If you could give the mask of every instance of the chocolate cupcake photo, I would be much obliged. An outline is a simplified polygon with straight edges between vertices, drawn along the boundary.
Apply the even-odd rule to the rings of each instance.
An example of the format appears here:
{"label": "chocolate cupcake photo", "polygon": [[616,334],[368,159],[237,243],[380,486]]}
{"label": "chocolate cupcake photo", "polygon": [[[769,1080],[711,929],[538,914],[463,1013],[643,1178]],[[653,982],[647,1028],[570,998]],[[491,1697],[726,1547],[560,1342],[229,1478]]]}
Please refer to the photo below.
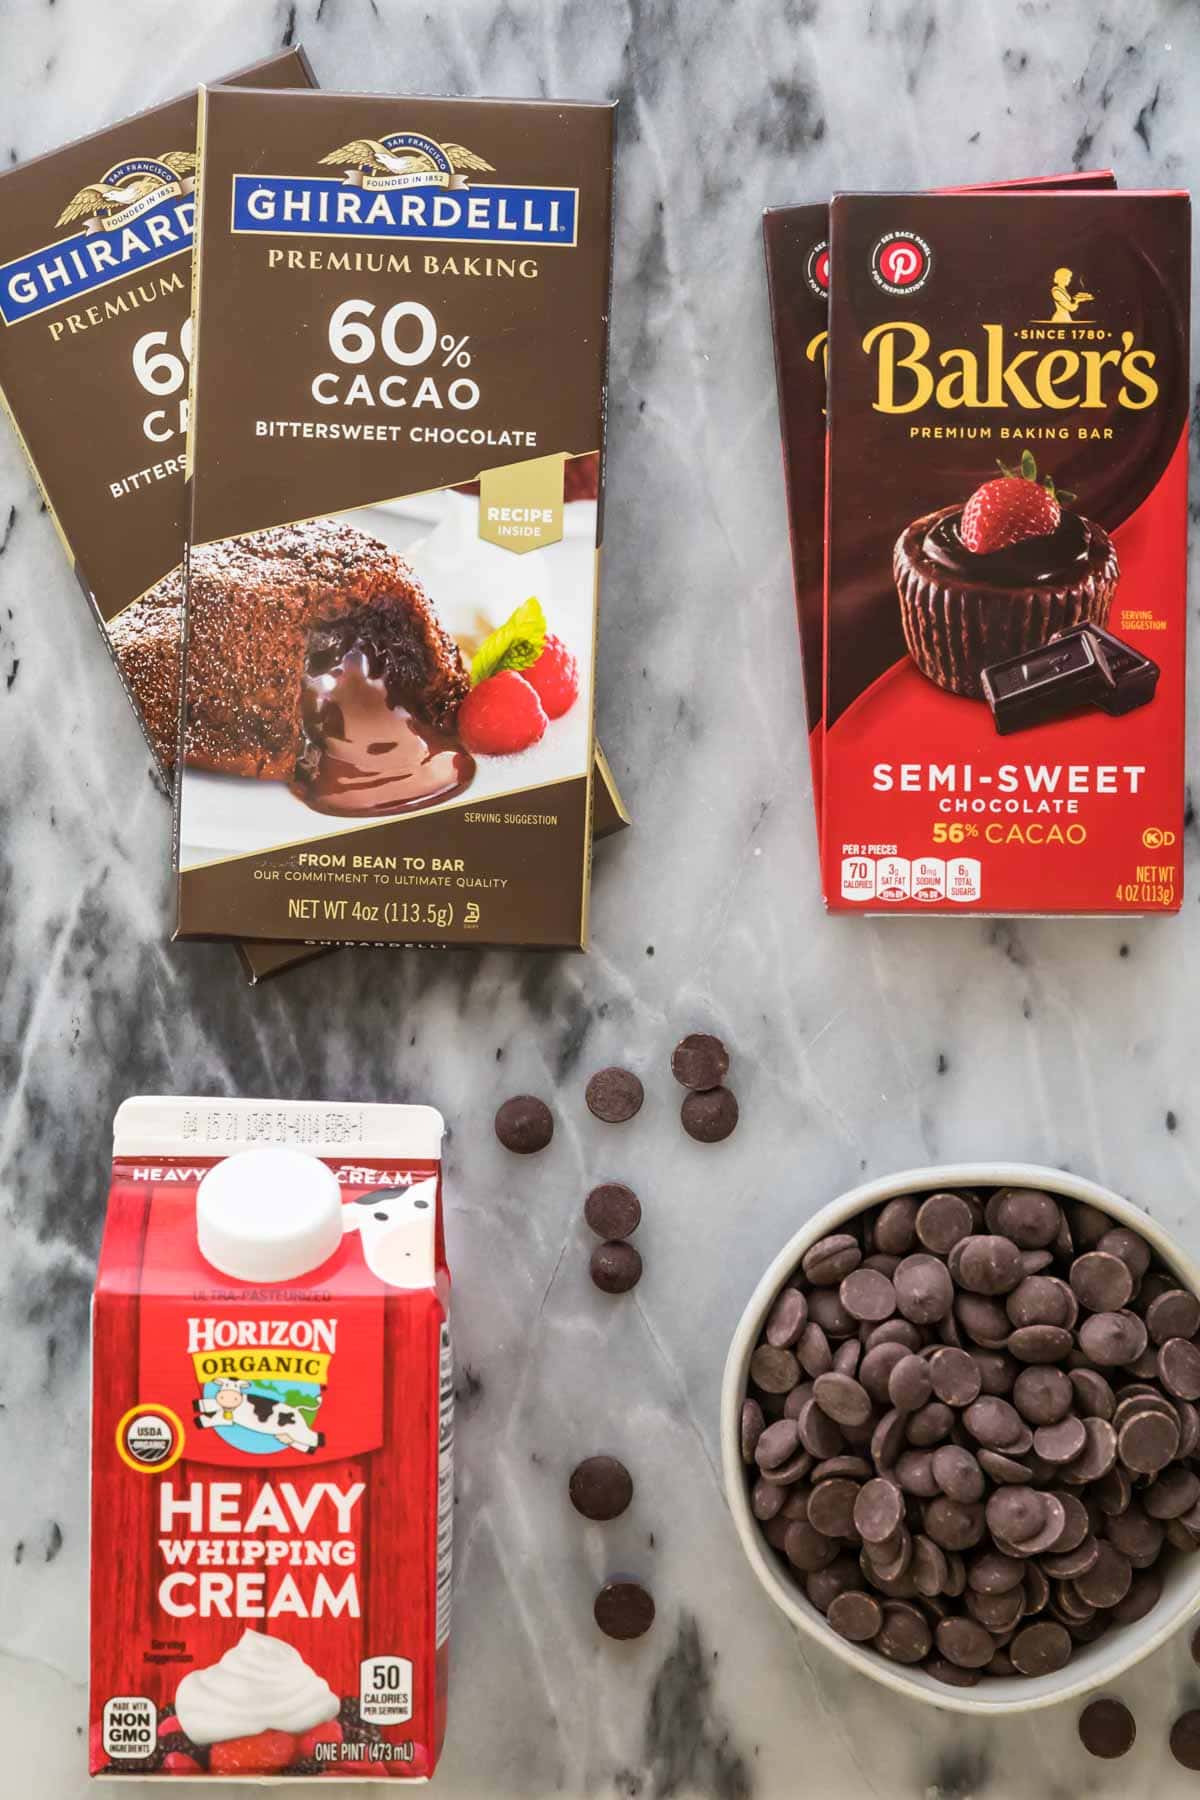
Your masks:
{"label": "chocolate cupcake photo", "polygon": [[982,698],[981,672],[990,665],[1044,646],[1055,634],[1084,623],[1105,627],[1120,573],[1116,551],[1104,527],[1065,504],[1075,496],[1056,489],[1050,476],[1039,477],[1035,459],[1027,448],[1015,469],[1000,463],[1001,474],[982,483],[965,502],[944,507],[911,521],[895,543],[893,564],[906,646],[915,664],[928,679],[948,692]]}

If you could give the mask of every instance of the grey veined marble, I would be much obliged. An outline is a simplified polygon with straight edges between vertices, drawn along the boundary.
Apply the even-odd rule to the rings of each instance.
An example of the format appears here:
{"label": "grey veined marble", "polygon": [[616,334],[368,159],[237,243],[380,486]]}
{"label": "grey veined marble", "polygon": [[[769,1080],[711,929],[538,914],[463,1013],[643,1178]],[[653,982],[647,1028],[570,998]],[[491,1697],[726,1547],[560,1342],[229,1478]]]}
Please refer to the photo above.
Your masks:
{"label": "grey veined marble", "polygon": [[[1200,9],[1182,0],[331,0],[159,5],[158,0],[0,0],[0,158],[19,160],[299,38],[325,86],[622,99],[608,521],[600,657],[600,727],[637,828],[598,853],[590,957],[340,955],[249,992],[226,948],[165,945],[167,818],[137,732],[10,434],[0,429],[0,1673],[0,1788],[14,1800],[74,1800],[85,1793],[87,1314],[114,1105],[133,1090],[429,1099],[449,1118],[448,1223],[462,1367],[452,1733],[437,1785],[443,1796],[879,1800],[1190,1792],[1165,1750],[1168,1720],[1200,1692],[1183,1640],[1122,1685],[1139,1718],[1138,1748],[1122,1765],[1088,1763],[1068,1709],[974,1729],[901,1702],[795,1638],[744,1569],[718,1486],[717,1389],[728,1335],[761,1268],[799,1221],[862,1176],[935,1159],[1005,1155],[1063,1164],[1122,1190],[1200,1249],[1198,846],[1189,827],[1190,900],[1182,919],[1143,924],[825,920],[818,895],[759,236],[763,204],[823,197],[833,187],[971,182],[1111,162],[1124,185],[1187,184],[1200,169]],[[667,1056],[678,1035],[709,1025],[730,1043],[743,1123],[730,1143],[707,1151],[682,1137]],[[604,1176],[632,1181],[643,1197],[645,1280],[616,1303],[588,1285],[582,1195]],[[612,1527],[586,1526],[564,1503],[573,1458],[599,1449],[623,1455],[639,1484],[634,1508]],[[660,1604],[653,1633],[629,1648],[599,1642],[589,1623],[593,1588],[613,1569],[644,1576]],[[560,1129],[540,1159],[507,1159],[490,1134],[497,1100],[524,1089],[555,1099]],[[613,1060],[642,1072],[648,1102],[633,1124],[604,1127],[583,1106],[586,1075]]]}

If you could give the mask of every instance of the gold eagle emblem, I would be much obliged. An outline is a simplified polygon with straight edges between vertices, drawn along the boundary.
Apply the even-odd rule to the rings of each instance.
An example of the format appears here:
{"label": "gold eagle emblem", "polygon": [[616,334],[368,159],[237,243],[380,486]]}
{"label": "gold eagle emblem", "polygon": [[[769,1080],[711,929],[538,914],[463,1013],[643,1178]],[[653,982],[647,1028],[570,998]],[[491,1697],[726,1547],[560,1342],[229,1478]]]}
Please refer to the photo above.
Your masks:
{"label": "gold eagle emblem", "polygon": [[[81,219],[105,218],[168,185],[163,177],[151,172],[146,172],[114,184],[103,180],[86,185],[75,194],[62,210],[56,222],[57,229]],[[171,171],[181,185],[192,181],[197,167],[197,155],[187,151],[171,151],[152,159]]]}
{"label": "gold eagle emblem", "polygon": [[[427,170],[431,173],[438,172],[434,161],[425,151],[411,150],[398,154],[389,150],[380,141],[363,138],[354,140],[322,157],[320,163],[382,175],[411,175]],[[462,145],[449,143],[440,146],[455,171],[494,172],[494,166]]]}

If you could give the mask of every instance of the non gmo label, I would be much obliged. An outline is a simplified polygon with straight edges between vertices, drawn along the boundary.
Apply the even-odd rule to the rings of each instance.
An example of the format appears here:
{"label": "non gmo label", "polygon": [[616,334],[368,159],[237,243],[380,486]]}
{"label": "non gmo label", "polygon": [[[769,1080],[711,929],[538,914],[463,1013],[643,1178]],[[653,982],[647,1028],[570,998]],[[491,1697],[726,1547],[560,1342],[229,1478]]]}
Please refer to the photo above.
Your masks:
{"label": "non gmo label", "polygon": [[107,1700],[103,1710],[102,1726],[104,1754],[111,1759],[124,1761],[150,1759],[157,1748],[157,1710],[153,1701],[143,1696],[122,1696]]}
{"label": "non gmo label", "polygon": [[374,1657],[365,1660],[361,1663],[359,1709],[363,1721],[381,1726],[407,1723],[413,1716],[413,1674],[411,1660],[400,1657]]}

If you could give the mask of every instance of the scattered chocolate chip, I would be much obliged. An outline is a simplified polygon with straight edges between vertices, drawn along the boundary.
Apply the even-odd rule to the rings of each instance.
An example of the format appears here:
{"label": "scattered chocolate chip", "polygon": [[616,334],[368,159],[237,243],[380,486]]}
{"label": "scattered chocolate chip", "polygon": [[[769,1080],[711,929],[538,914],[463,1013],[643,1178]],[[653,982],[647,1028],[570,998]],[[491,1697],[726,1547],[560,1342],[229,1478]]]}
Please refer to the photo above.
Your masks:
{"label": "scattered chocolate chip", "polygon": [[693,1090],[708,1090],[721,1086],[728,1071],[730,1062],[729,1053],[720,1039],[710,1034],[696,1033],[683,1038],[672,1053],[671,1066],[674,1077],[682,1085]]}
{"label": "scattered chocolate chip", "polygon": [[553,1115],[544,1101],[532,1095],[517,1095],[503,1102],[495,1116],[495,1130],[497,1138],[506,1149],[519,1154],[532,1154],[545,1148],[551,1141],[554,1129]]}
{"label": "scattered chocolate chip", "polygon": [[596,1597],[593,1610],[596,1623],[602,1632],[611,1638],[621,1640],[635,1639],[645,1634],[653,1624],[655,1613],[654,1601],[648,1591],[639,1584],[628,1581],[613,1581],[602,1587]]}
{"label": "scattered chocolate chip", "polygon": [[585,1517],[595,1521],[606,1521],[618,1517],[629,1506],[633,1493],[633,1482],[628,1470],[618,1459],[608,1455],[597,1455],[586,1459],[576,1466],[569,1479],[569,1497],[575,1509]]}
{"label": "scattered chocolate chip", "polygon": [[593,1115],[604,1122],[613,1123],[626,1122],[640,1111],[644,1098],[643,1084],[635,1073],[618,1067],[609,1067],[594,1074],[588,1082],[586,1090],[586,1103]]}
{"label": "scattered chocolate chip", "polygon": [[1191,1709],[1180,1715],[1171,1728],[1169,1742],[1171,1752],[1176,1761],[1189,1770],[1200,1771],[1200,1709]]}
{"label": "scattered chocolate chip", "polygon": [[599,1237],[608,1241],[628,1238],[636,1230],[641,1221],[642,1209],[636,1194],[628,1187],[619,1183],[605,1183],[597,1186],[590,1191],[585,1202],[585,1220],[590,1229]]}
{"label": "scattered chocolate chip", "polygon": [[642,1259],[636,1248],[625,1241],[601,1243],[593,1250],[590,1261],[591,1278],[594,1284],[604,1292],[614,1294],[626,1293],[637,1284],[642,1275]]}
{"label": "scattered chocolate chip", "polygon": [[738,1106],[735,1096],[728,1088],[721,1087],[710,1090],[689,1092],[681,1105],[681,1121],[686,1132],[699,1142],[712,1143],[722,1141],[730,1136],[738,1123]]}
{"label": "scattered chocolate chip", "polygon": [[1078,1733],[1083,1746],[1093,1757],[1109,1760],[1116,1759],[1126,1754],[1135,1742],[1136,1728],[1132,1713],[1122,1702],[1109,1698],[1101,1698],[1090,1703],[1083,1709],[1078,1722]]}

